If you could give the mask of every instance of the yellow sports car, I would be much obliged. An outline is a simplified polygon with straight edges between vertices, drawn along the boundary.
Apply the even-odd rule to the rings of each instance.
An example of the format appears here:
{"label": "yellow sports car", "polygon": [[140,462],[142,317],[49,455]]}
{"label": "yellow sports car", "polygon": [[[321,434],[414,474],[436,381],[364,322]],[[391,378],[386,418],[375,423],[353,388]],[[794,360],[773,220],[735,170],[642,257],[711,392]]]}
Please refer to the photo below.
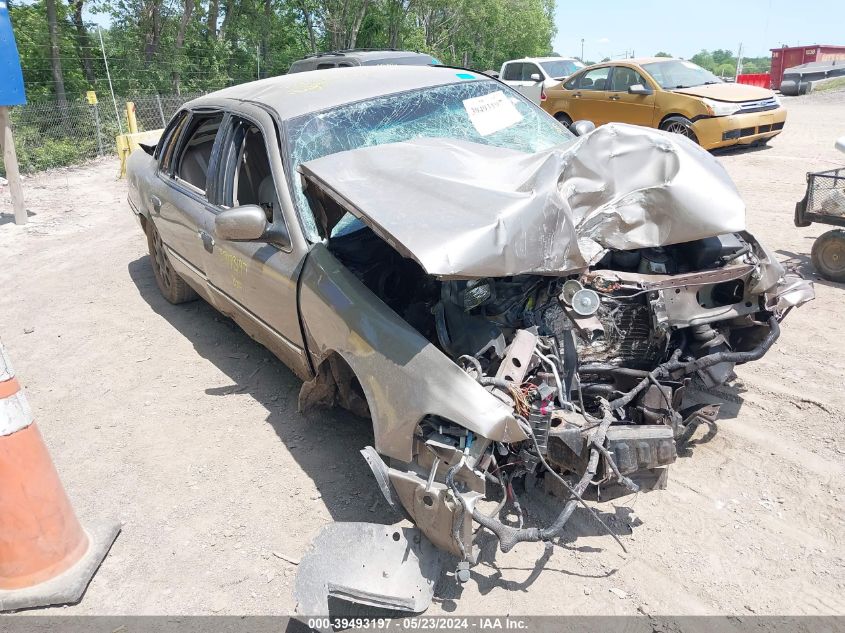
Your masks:
{"label": "yellow sports car", "polygon": [[562,83],[545,90],[546,97],[541,106],[566,126],[577,120],[591,120],[596,126],[611,122],[621,122],[645,126],[685,135],[707,149],[737,145],[765,144],[782,130],[786,119],[786,110],[771,90],[752,86],[725,82],[708,71],[686,60],[667,58],[644,58],[609,62],[590,66],[575,74]]}

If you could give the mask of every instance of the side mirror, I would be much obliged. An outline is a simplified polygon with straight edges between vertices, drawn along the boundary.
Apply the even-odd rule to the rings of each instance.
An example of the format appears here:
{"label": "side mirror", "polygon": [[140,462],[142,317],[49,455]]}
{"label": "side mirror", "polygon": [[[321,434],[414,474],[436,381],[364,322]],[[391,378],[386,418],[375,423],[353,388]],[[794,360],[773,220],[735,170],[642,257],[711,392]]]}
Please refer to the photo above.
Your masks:
{"label": "side mirror", "polygon": [[570,126],[570,130],[577,136],[583,136],[590,133],[596,128],[595,124],[591,121],[587,120],[580,120],[575,122]]}
{"label": "side mirror", "polygon": [[843,136],[838,139],[835,143],[834,147],[841,152],[845,153],[845,136]]}
{"label": "side mirror", "polygon": [[535,82],[540,82],[543,80],[542,76],[538,73],[534,73],[530,75],[530,80],[534,81]]}
{"label": "side mirror", "polygon": [[265,236],[268,225],[265,212],[259,205],[244,205],[223,211],[215,216],[215,234],[219,239],[233,241],[247,241],[258,240]]}
{"label": "side mirror", "polygon": [[628,94],[641,95],[649,95],[653,94],[653,90],[641,84],[634,84],[628,87]]}

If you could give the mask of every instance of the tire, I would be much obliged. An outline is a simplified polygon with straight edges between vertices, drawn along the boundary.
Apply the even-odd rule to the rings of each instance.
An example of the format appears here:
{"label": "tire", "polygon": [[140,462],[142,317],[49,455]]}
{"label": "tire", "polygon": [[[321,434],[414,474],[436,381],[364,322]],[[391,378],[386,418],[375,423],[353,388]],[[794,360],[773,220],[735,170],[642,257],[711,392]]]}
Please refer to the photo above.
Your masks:
{"label": "tire", "polygon": [[152,221],[147,221],[147,238],[151,264],[157,284],[162,295],[170,304],[179,304],[194,300],[199,296],[175,271],[172,266],[159,234]]}
{"label": "tire", "polygon": [[572,123],[572,119],[568,115],[564,113],[558,113],[554,115],[554,118],[566,128],[569,129]]}
{"label": "tire", "polygon": [[845,282],[845,230],[835,229],[825,233],[818,238],[813,245],[811,253],[812,262],[819,274],[826,279],[836,282]]}
{"label": "tire", "polygon": [[661,123],[660,129],[667,132],[674,133],[684,136],[696,143],[698,143],[698,139],[692,129],[692,122],[687,118],[680,116],[670,116]]}

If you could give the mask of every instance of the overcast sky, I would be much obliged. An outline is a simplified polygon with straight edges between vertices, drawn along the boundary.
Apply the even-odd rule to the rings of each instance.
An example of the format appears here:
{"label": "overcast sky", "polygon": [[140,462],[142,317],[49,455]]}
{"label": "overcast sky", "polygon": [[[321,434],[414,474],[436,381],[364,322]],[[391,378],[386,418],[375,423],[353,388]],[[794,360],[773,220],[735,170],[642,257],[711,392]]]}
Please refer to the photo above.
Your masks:
{"label": "overcast sky", "polygon": [[578,0],[557,0],[556,22],[558,33],[554,41],[554,50],[564,56],[579,56],[582,37],[584,41],[584,55],[587,60],[598,61],[605,57],[623,57],[626,50],[633,50],[637,56],[649,56],[661,50],[676,56],[689,58],[703,48],[736,50],[742,41],[745,56],[769,56],[769,49],[783,45],[827,44],[845,46],[845,0],[707,0],[703,2],[671,3],[666,0],[604,0],[589,2]]}

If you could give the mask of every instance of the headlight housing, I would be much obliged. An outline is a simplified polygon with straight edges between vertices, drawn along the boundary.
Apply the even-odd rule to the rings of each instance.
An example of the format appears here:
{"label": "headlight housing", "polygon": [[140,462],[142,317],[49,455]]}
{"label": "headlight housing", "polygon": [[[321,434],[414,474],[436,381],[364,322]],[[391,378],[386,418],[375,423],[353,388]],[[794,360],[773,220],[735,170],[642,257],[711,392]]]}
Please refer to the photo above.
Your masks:
{"label": "headlight housing", "polygon": [[728,116],[739,112],[741,108],[738,104],[734,103],[724,102],[703,98],[702,100],[709,113],[713,116]]}

